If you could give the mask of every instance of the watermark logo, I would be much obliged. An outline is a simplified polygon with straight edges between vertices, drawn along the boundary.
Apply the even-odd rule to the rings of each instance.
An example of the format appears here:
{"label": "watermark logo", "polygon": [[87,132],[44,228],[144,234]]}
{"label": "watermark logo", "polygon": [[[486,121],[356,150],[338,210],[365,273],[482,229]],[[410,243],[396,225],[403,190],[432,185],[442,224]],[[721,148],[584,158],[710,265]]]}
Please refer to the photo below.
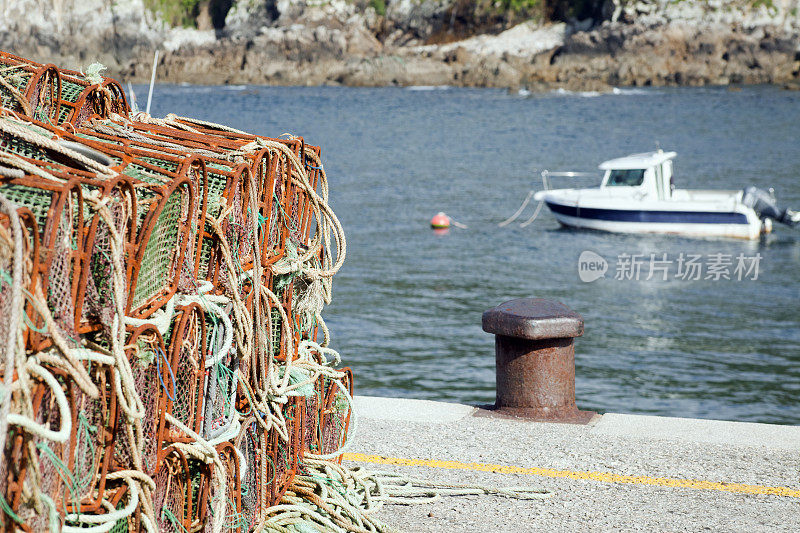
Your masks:
{"label": "watermark logo", "polygon": [[[643,281],[656,280],[665,281],[672,279],[685,281],[706,280],[718,281],[722,280],[737,281],[749,280],[753,281],[758,279],[762,256],[759,252],[751,256],[740,253],[736,255],[723,253],[701,254],[681,253],[676,256],[670,256],[666,253],[635,254],[621,253],[615,258],[613,279],[619,281]],[[578,260],[578,274],[582,282],[592,282],[604,276],[610,265],[603,257],[592,251],[582,251]]]}
{"label": "watermark logo", "polygon": [[600,255],[592,251],[586,250],[581,253],[578,262],[578,274],[581,281],[588,283],[604,277],[608,269],[608,262]]}

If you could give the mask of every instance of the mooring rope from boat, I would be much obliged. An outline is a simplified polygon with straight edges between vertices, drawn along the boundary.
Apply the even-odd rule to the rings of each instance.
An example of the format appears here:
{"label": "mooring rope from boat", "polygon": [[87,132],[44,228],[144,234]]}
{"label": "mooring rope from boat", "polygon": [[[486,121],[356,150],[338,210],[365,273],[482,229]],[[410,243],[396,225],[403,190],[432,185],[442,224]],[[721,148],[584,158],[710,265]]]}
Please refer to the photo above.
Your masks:
{"label": "mooring rope from boat", "polygon": [[520,228],[524,228],[533,223],[539,214],[543,205],[544,205],[544,200],[540,200],[540,201],[531,217],[524,222],[520,223]]}
{"label": "mooring rope from boat", "polygon": [[535,192],[534,190],[530,190],[528,194],[524,200],[521,205],[513,215],[498,224],[499,227],[504,227],[511,223],[519,217],[533,196]]}
{"label": "mooring rope from boat", "polygon": [[[499,227],[505,227],[517,219],[522,213],[536,193],[532,188],[528,193],[521,205],[512,216],[498,224]],[[571,172],[550,172],[545,170],[541,172],[542,186],[542,191],[548,191],[550,188],[548,178],[551,175],[572,177],[582,175],[591,175],[587,173]],[[519,225],[522,229],[533,223],[539,215],[544,204],[544,198],[539,202],[532,215],[526,220]]]}

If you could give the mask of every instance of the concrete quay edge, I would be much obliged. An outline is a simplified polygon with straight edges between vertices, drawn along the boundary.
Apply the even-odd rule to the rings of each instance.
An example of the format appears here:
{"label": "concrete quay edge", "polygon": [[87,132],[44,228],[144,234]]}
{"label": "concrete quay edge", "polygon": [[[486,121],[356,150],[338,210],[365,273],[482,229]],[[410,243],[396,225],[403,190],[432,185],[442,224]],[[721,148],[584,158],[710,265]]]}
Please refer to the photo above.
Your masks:
{"label": "concrete quay edge", "polygon": [[[704,419],[611,413],[605,413],[596,417],[589,425],[588,431],[597,434],[621,437],[633,437],[646,439],[677,440],[696,443],[741,446],[759,446],[772,449],[800,451],[800,426],[794,426]],[[433,425],[455,422],[480,414],[482,410],[476,407],[461,404],[426,400],[369,396],[354,396],[356,416],[372,420],[424,423]],[[551,424],[539,422],[528,422],[532,424]]]}

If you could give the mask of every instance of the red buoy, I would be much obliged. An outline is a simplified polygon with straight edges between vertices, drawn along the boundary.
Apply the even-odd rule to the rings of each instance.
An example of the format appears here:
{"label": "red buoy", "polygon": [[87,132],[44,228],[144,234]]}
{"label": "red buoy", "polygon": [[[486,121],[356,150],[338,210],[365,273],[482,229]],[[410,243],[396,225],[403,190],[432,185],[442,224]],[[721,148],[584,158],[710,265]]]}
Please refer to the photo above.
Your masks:
{"label": "red buoy", "polygon": [[437,229],[445,229],[450,227],[451,222],[449,217],[443,212],[439,212],[431,219],[430,223],[432,228]]}

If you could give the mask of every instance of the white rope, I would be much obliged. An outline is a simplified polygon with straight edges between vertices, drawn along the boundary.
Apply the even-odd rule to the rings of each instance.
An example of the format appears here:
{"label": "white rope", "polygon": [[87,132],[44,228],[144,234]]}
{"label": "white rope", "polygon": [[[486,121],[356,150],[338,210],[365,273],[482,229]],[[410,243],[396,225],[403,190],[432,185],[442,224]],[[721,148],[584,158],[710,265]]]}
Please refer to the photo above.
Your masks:
{"label": "white rope", "polygon": [[61,427],[58,431],[53,431],[48,427],[38,424],[32,420],[25,416],[14,413],[9,413],[7,418],[9,424],[22,427],[32,434],[45,439],[56,442],[63,443],[68,442],[72,426],[72,419],[68,401],[58,381],[45,369],[37,364],[35,357],[29,359],[26,367],[28,371],[39,376],[50,388],[54,395],[59,412]]}
{"label": "white rope", "polygon": [[11,387],[14,377],[16,353],[20,350],[19,327],[19,319],[24,311],[22,306],[23,300],[22,288],[23,262],[22,254],[23,242],[22,228],[16,206],[0,193],[0,210],[8,216],[13,237],[11,294],[7,327],[7,333],[8,337],[4,351],[3,386],[0,408],[0,466],[0,472],[4,472],[5,455],[4,451],[7,434],[8,419],[11,402]]}
{"label": "white rope", "polygon": [[0,176],[15,179],[25,178],[25,172],[19,169],[0,166]]}
{"label": "white rope", "polygon": [[[130,490],[125,508],[116,511],[105,499],[101,504],[105,514],[69,514],[65,519],[82,525],[63,527],[66,533],[105,533],[116,523],[140,508],[142,526],[149,531],[157,530],[152,507],[153,480],[142,472],[143,436],[141,422],[145,412],[126,352],[126,325],[137,327],[150,324],[164,336],[174,325],[175,307],[197,303],[206,315],[219,320],[219,338],[205,362],[209,369],[237,349],[245,356],[259,355],[255,392],[234,368],[231,405],[235,405],[237,382],[242,384],[263,431],[275,431],[280,439],[288,441],[291,427],[282,413],[291,396],[303,394],[302,389],[326,377],[342,390],[334,408],[351,412],[349,430],[342,437],[341,448],[323,455],[308,455],[312,459],[337,458],[352,444],[358,426],[352,397],[343,382],[346,374],[334,368],[340,361],[339,353],[327,347],[330,335],[321,314],[332,295],[331,277],[340,269],[346,256],[346,239],[339,220],[328,204],[328,183],[323,169],[313,188],[305,166],[306,156],[323,168],[315,153],[307,151],[299,156],[284,143],[259,139],[252,148],[281,157],[282,165],[291,165],[292,179],[283,173],[283,179],[305,197],[311,213],[313,237],[297,243],[298,253],[292,258],[262,269],[260,245],[264,236],[256,215],[259,208],[255,178],[247,174],[244,179],[251,179],[248,209],[254,237],[249,249],[232,251],[221,228],[230,208],[218,219],[209,222],[220,242],[232,294],[224,296],[210,294],[215,287],[207,281],[198,282],[196,294],[178,293],[146,320],[124,316],[127,292],[123,259],[128,255],[123,238],[127,228],[116,226],[108,206],[109,198],[102,198],[99,191],[84,191],[85,202],[108,225],[111,249],[114,313],[109,325],[111,346],[107,350],[93,344],[75,348],[57,340],[58,330],[52,327],[56,348],[26,362],[15,386],[23,387],[27,370],[40,377],[53,391],[63,426],[57,431],[41,427],[29,416],[11,413],[8,421],[55,442],[67,442],[72,420],[66,396],[57,380],[39,364],[65,370],[78,382],[86,373],[84,387],[94,386],[85,369],[97,364],[115,368],[113,386],[128,434],[132,464],[129,470],[108,474],[107,480],[125,480]],[[235,413],[218,436],[206,441],[170,413],[163,414],[168,424],[191,438],[192,443],[177,443],[176,448],[213,465],[212,482],[221,484],[211,503],[214,508],[211,525],[214,533],[220,533],[224,526],[225,512],[226,473],[214,445],[229,441],[241,433],[241,421]],[[83,161],[81,155],[34,130],[7,120],[4,125],[47,149],[71,158],[101,177],[117,175],[93,160]],[[264,277],[281,274],[298,277],[304,283],[297,283],[292,315],[288,314],[282,300],[263,283]],[[264,313],[267,302],[279,310],[282,321],[281,341],[286,360],[278,364],[267,339]],[[63,183],[41,168],[13,155],[5,156],[15,177],[22,172]],[[293,337],[296,319],[304,330],[316,322],[323,335],[323,343]],[[234,253],[249,252],[252,245],[254,264],[251,271],[241,273]],[[245,302],[237,287],[248,282],[253,289],[252,301]],[[236,449],[241,475],[254,465],[247,465],[240,450]],[[170,116],[164,123],[176,127],[182,118]],[[373,532],[374,528],[356,516],[355,521]],[[46,303],[40,289],[35,299]],[[208,123],[189,122],[198,126],[215,127]],[[320,514],[333,528],[338,525]],[[185,131],[200,131],[183,124]],[[295,509],[303,507],[296,498]],[[149,144],[158,140],[146,138]]]}
{"label": "white rope", "polygon": [[[0,162],[6,165],[13,167],[22,172],[22,177],[27,173],[40,177],[53,182],[63,183],[63,180],[60,179],[47,172],[41,168],[23,159],[15,154],[6,152],[0,152]],[[11,177],[15,177],[20,175],[18,174],[15,176],[8,176]]]}
{"label": "white rope", "polygon": [[112,177],[115,173],[108,167],[71,149],[66,147],[51,139],[37,132],[23,126],[21,122],[13,121],[8,117],[0,117],[0,130],[13,135],[41,147],[63,155],[79,163],[93,172],[106,177]]}
{"label": "white rope", "polygon": [[526,197],[521,205],[513,215],[498,224],[499,227],[504,227],[511,223],[519,217],[532,198],[535,192],[534,190],[530,190]]}
{"label": "white rope", "polygon": [[174,446],[186,452],[213,464],[216,475],[211,478],[221,487],[220,494],[224,496],[219,498],[216,503],[213,514],[212,529],[213,533],[221,533],[224,525],[225,511],[226,502],[224,497],[225,489],[227,485],[226,481],[227,475],[216,450],[212,445],[176,418],[169,413],[165,413],[165,420],[183,432],[194,440],[193,444],[175,443]]}
{"label": "white rope", "polygon": [[234,339],[234,330],[233,325],[227,313],[220,307],[214,303],[215,300],[220,302],[229,303],[230,299],[224,296],[206,295],[198,295],[182,294],[177,296],[178,304],[184,306],[193,303],[200,305],[203,310],[207,313],[215,315],[223,324],[223,334],[224,334],[222,347],[216,351],[214,357],[205,359],[205,367],[210,368],[222,361],[229,353],[232,347]]}
{"label": "white rope", "polygon": [[383,500],[388,503],[406,505],[430,503],[439,499],[443,496],[487,495],[496,495],[514,499],[529,500],[550,498],[552,494],[549,490],[533,487],[497,487],[479,484],[465,484],[445,483],[410,477],[392,472],[368,472],[363,478],[379,483],[384,494],[372,497],[377,501]]}
{"label": "white rope", "polygon": [[163,336],[170,330],[175,313],[175,295],[166,302],[165,307],[156,311],[149,317],[145,319],[140,319],[128,316],[123,317],[125,324],[135,327],[139,327],[145,325],[153,325],[159,332]]}
{"label": "white rope", "polygon": [[[231,441],[236,438],[239,434],[241,430],[241,423],[237,417],[232,418],[232,422],[223,433],[215,437],[208,440],[209,445],[216,446],[224,442]],[[238,368],[236,371],[238,372]]]}
{"label": "white rope", "polygon": [[62,533],[104,533],[113,528],[116,522],[132,515],[139,505],[139,494],[137,489],[137,485],[131,478],[126,478],[129,492],[128,502],[123,509],[110,511],[105,514],[67,514],[64,520],[84,524],[101,524],[94,527],[86,528],[82,526],[74,527],[64,525],[62,529]]}
{"label": "white rope", "polygon": [[522,228],[526,227],[529,225],[534,222],[540,212],[542,207],[544,204],[544,200],[540,200],[540,201],[535,210],[532,216],[528,219],[520,224],[521,229]]}

